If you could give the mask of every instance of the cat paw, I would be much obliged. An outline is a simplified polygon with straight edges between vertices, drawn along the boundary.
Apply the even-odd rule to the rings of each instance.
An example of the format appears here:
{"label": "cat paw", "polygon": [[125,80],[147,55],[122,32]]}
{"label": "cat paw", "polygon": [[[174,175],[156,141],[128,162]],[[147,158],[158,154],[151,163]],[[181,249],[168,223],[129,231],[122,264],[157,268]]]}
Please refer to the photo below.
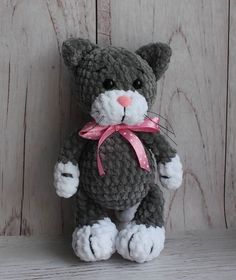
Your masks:
{"label": "cat paw", "polygon": [[115,242],[118,232],[114,223],[113,224],[109,218],[105,218],[102,220],[100,220],[91,226],[84,226],[81,228],[76,228],[73,234],[72,242],[72,246],[75,253],[81,260],[86,261],[96,261],[109,259],[116,249],[115,246]]}
{"label": "cat paw", "polygon": [[55,166],[54,173],[54,187],[55,185],[57,195],[61,197],[68,198],[75,194],[77,190],[79,183],[79,172],[78,165],[75,165],[71,162],[64,164],[62,162],[58,162]]}
{"label": "cat paw", "polygon": [[120,231],[117,237],[116,242],[116,247],[117,251],[123,258],[141,263],[152,260],[158,256],[164,247],[165,235],[165,231],[164,227],[160,228],[160,227],[147,226],[142,224],[138,225],[132,222],[124,229]]}
{"label": "cat paw", "polygon": [[183,171],[182,166],[180,159],[178,155],[175,156],[175,157],[171,159],[171,161],[164,164],[163,163],[159,163],[158,165],[158,169],[160,177],[161,184],[165,187],[169,189],[175,190],[179,188],[181,186],[182,182]]}

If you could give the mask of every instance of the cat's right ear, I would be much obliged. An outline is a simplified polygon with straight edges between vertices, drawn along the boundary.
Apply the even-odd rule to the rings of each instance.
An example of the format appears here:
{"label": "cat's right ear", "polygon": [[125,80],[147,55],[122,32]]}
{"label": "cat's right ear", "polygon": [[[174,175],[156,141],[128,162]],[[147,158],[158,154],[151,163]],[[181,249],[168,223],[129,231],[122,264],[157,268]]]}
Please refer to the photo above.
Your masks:
{"label": "cat's right ear", "polygon": [[162,75],[164,74],[168,67],[168,66],[172,52],[170,46],[166,44],[162,43],[152,43],[145,45],[140,48],[135,52],[144,59],[149,65],[152,69],[156,78],[156,80],[159,80]]}
{"label": "cat's right ear", "polygon": [[62,47],[62,54],[65,64],[70,70],[74,71],[77,67],[82,58],[92,51],[96,48],[98,48],[98,46],[92,43],[88,40],[80,38],[71,38],[63,42]]}

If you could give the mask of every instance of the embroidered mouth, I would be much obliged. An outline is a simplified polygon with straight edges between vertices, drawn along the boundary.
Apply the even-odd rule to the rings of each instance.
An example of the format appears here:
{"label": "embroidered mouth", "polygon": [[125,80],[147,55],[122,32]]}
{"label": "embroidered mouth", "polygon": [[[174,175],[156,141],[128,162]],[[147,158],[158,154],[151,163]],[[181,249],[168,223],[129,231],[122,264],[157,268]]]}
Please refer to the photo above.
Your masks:
{"label": "embroidered mouth", "polygon": [[124,120],[126,115],[125,116],[126,111],[126,107],[124,107],[124,114],[121,120],[121,122],[122,124]]}

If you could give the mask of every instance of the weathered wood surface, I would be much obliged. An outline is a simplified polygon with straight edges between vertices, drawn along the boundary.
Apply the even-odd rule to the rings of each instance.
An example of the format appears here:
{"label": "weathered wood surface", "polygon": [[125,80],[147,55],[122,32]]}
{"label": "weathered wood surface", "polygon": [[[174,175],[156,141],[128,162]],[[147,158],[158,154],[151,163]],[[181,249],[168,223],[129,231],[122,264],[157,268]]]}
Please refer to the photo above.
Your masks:
{"label": "weathered wood surface", "polygon": [[64,212],[61,201],[55,194],[52,184],[53,167],[57,157],[61,141],[68,132],[70,113],[70,91],[68,75],[63,64],[60,51],[62,41],[71,36],[81,36],[95,41],[95,0],[83,1],[72,0],[68,1],[32,1],[28,0],[20,1],[6,1],[0,2],[0,32],[1,36],[0,53],[1,112],[0,123],[1,146],[0,167],[1,180],[0,197],[0,234],[7,234],[12,235],[23,234],[60,233],[64,224]]}
{"label": "weathered wood surface", "polygon": [[[213,227],[225,227],[225,219],[229,227],[236,226],[235,159],[234,153],[236,140],[235,117],[236,112],[235,81],[235,18],[236,0],[229,0],[154,0],[118,0],[71,0],[65,1],[57,0],[39,1],[21,0],[2,0],[0,4],[0,194],[0,235],[33,234],[71,232],[72,215],[71,206],[73,200],[61,200],[56,197],[52,184],[52,172],[61,142],[70,129],[77,114],[70,97],[69,77],[60,55],[60,47],[63,40],[71,36],[81,36],[103,45],[114,44],[134,50],[143,44],[153,41],[161,41],[169,43],[174,51],[169,69],[158,85],[158,99],[153,110],[162,114],[171,122],[177,135],[178,150],[183,160],[185,171],[184,183],[182,188],[175,193],[165,192],[167,229],[171,230],[182,229],[201,229]],[[229,86],[228,97],[227,103],[227,86]],[[228,47],[228,30],[230,38]],[[226,124],[227,120],[227,136],[226,140]],[[230,7],[230,22],[228,15]],[[230,78],[227,82],[227,72]],[[224,148],[227,139],[227,149]]]}
{"label": "weathered wood surface", "polygon": [[236,120],[236,58],[236,0],[231,0],[230,5],[230,13],[229,46],[229,70],[228,100],[227,131],[226,159],[225,188],[225,199],[226,219],[228,227],[236,227]]}
{"label": "weathered wood surface", "polygon": [[109,45],[111,45],[111,1],[109,0],[97,0],[97,43],[102,46]]}
{"label": "weathered wood surface", "polygon": [[152,110],[160,113],[171,122],[177,136],[178,150],[184,164],[184,177],[183,186],[176,193],[166,192],[166,217],[168,229],[187,229],[221,227],[225,227],[224,206],[224,184],[225,138],[226,109],[227,71],[228,1],[217,0],[211,1],[177,0],[137,1],[133,0],[129,1],[122,0],[120,1],[111,1],[111,40],[114,45],[120,45],[135,50],[141,45],[149,42],[158,41],[169,43],[173,50],[173,54],[169,68],[164,78],[159,81],[157,101]]}
{"label": "weathered wood surface", "polygon": [[169,235],[166,242],[166,246],[160,257],[148,263],[142,264],[138,264],[124,260],[119,255],[114,255],[110,260],[92,263],[85,263],[81,262],[74,256],[68,239],[57,238],[15,237],[0,237],[0,275],[1,279],[23,280],[36,279],[64,279],[68,280],[73,279],[114,279],[114,280],[123,278],[132,280],[145,279],[161,279],[172,280],[183,279],[200,280],[204,279],[209,280],[231,280],[235,279],[236,271],[236,232],[220,232],[210,231],[205,233],[199,232],[181,234]]}

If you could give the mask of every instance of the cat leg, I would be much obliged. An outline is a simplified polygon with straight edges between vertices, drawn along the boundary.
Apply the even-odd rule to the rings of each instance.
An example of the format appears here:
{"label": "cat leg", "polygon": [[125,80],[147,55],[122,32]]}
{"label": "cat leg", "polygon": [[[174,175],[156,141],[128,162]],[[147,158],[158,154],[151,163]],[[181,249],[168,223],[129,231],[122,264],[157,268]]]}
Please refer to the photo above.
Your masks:
{"label": "cat leg", "polygon": [[157,185],[153,184],[150,188],[150,190],[146,197],[141,202],[136,212],[133,220],[122,230],[119,233],[116,240],[116,246],[117,252],[125,258],[134,261],[141,263],[144,262],[149,261],[158,256],[164,247],[165,235],[164,223],[163,218],[163,211],[164,201],[162,192]]}
{"label": "cat leg", "polygon": [[140,203],[138,203],[133,206],[127,209],[123,210],[119,210],[115,211],[115,215],[118,222],[117,228],[120,230],[126,227],[129,222],[133,220],[134,217],[138,207]]}
{"label": "cat leg", "polygon": [[115,251],[115,243],[116,237],[118,232],[114,223],[113,224],[108,216],[107,211],[88,197],[81,187],[77,195],[76,226],[72,238],[72,246],[76,255],[83,261],[95,261],[109,259]]}

